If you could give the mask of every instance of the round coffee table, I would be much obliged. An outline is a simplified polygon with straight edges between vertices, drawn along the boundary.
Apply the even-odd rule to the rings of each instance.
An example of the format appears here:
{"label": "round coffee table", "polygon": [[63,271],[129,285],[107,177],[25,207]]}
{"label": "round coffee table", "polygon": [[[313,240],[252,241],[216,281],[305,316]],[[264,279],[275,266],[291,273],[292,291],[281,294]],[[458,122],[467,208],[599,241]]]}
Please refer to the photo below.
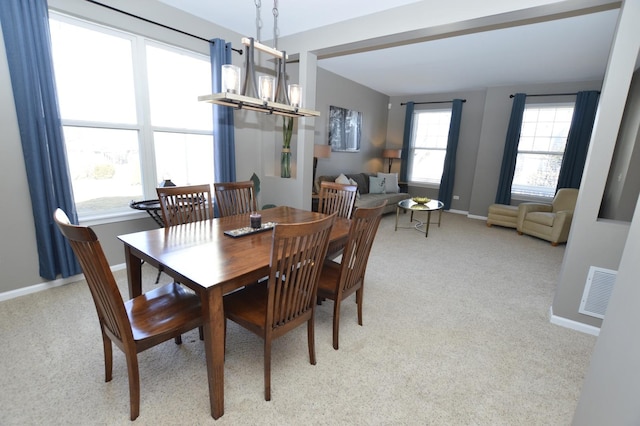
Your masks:
{"label": "round coffee table", "polygon": [[444,203],[438,200],[431,200],[423,205],[415,202],[411,199],[406,199],[399,202],[396,207],[396,213],[395,232],[398,228],[398,224],[399,214],[401,210],[405,211],[410,211],[411,213],[410,221],[413,222],[413,216],[414,212],[427,212],[427,221],[424,223],[420,221],[415,225],[416,230],[424,224],[425,225],[425,237],[428,237],[429,227],[431,220],[431,212],[435,211],[439,211],[438,221],[437,223],[439,228],[441,224],[441,220],[442,210],[444,206]]}

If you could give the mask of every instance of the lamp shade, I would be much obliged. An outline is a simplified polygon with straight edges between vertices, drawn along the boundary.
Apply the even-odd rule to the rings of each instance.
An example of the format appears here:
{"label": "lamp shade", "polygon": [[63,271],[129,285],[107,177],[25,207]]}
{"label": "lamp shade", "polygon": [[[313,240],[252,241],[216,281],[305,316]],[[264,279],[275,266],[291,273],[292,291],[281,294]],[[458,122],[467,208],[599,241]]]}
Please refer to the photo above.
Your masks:
{"label": "lamp shade", "polygon": [[398,159],[402,158],[401,157],[402,150],[398,149],[384,149],[382,155],[383,158]]}
{"label": "lamp shade", "polygon": [[329,158],[331,154],[331,146],[329,145],[325,145],[315,144],[314,147],[314,158]]}

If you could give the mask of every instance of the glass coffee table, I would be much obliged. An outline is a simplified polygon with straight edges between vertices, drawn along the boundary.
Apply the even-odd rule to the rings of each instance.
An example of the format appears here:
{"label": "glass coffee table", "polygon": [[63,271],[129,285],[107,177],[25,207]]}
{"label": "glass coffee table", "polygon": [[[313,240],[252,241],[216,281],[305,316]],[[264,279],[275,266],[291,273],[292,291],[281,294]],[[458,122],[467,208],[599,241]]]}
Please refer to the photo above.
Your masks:
{"label": "glass coffee table", "polygon": [[413,222],[413,216],[414,212],[427,212],[427,218],[426,222],[418,221],[414,227],[419,230],[421,226],[425,225],[425,237],[428,237],[429,227],[431,220],[431,212],[435,211],[439,212],[437,225],[440,227],[441,223],[442,210],[444,206],[443,202],[433,199],[425,203],[418,203],[410,199],[406,199],[399,202],[396,207],[396,213],[395,232],[398,228],[398,222],[400,211],[411,211],[410,221]]}

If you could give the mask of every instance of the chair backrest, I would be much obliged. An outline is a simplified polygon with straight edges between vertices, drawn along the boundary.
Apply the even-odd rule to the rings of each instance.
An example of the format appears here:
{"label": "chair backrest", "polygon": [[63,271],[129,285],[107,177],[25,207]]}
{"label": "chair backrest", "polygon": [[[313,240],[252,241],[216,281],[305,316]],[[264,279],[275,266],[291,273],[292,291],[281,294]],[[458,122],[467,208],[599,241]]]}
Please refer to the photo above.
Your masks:
{"label": "chair backrest", "polygon": [[267,330],[274,330],[278,328],[283,332],[287,331],[287,323],[293,325],[304,316],[312,315],[316,302],[318,281],[323,262],[327,251],[331,229],[335,220],[336,215],[334,214],[316,221],[292,224],[279,224],[274,227],[270,262],[269,289],[269,296],[267,312]]}
{"label": "chair backrest", "polygon": [[337,213],[339,217],[350,219],[353,211],[357,195],[357,185],[348,185],[327,181],[323,181],[321,184],[318,202],[318,211],[327,214]]}
{"label": "chair backrest", "polygon": [[89,287],[97,312],[100,323],[105,328],[105,332],[121,342],[126,346],[134,344],[132,331],[120,292],[98,238],[92,229],[71,224],[65,212],[57,208],[54,214],[54,219],[58,227],[71,246],[80,264]]}
{"label": "chair backrest", "polygon": [[576,203],[578,194],[578,189],[572,188],[563,188],[558,190],[553,200],[552,204],[553,212],[567,210],[574,211]]}
{"label": "chair backrest", "polygon": [[163,219],[165,226],[171,226],[211,219],[214,217],[213,210],[213,201],[211,195],[211,188],[209,184],[204,184],[200,185],[183,186],[167,187],[158,187],[156,190],[160,203]]}
{"label": "chair backrest", "polygon": [[338,300],[340,300],[343,293],[359,285],[364,279],[369,256],[382,215],[384,208],[387,203],[386,199],[380,206],[371,208],[358,208],[355,212],[350,227],[348,239],[344,249],[341,264],[340,280],[337,293]]}
{"label": "chair backrest", "polygon": [[254,190],[254,182],[250,181],[236,182],[214,183],[214,188],[216,203],[221,217],[249,213],[257,210],[257,203]]}

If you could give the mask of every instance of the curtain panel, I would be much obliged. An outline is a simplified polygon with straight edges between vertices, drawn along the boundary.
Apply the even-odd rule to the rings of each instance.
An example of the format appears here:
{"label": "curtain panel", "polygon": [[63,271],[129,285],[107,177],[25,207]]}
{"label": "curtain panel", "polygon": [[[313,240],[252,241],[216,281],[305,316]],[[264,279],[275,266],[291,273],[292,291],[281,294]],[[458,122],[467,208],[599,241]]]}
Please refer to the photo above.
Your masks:
{"label": "curtain panel", "polygon": [[521,130],[526,98],[526,94],[522,93],[518,93],[514,95],[512,109],[506,137],[498,186],[495,203],[509,205],[511,201],[511,188],[515,170],[519,140]]}
{"label": "curtain panel", "polygon": [[451,119],[446,152],[443,171],[440,184],[438,199],[443,202],[445,210],[449,210],[451,206],[455,176],[456,156],[459,138],[463,103],[463,99],[453,99]]}
{"label": "curtain panel", "polygon": [[406,105],[405,119],[403,137],[403,141],[401,154],[401,158],[405,160],[401,162],[400,174],[399,179],[400,182],[408,182],[408,172],[409,154],[411,142],[412,130],[414,107],[414,102],[407,102]]}
{"label": "curtain panel", "polygon": [[[214,104],[212,105],[213,110],[214,176],[215,182],[232,182],[236,180],[235,141],[233,108]],[[222,39],[217,38],[210,40],[210,52],[212,83],[212,93],[219,93],[221,90],[221,66],[227,64],[231,64],[232,47],[231,43],[227,43]]]}
{"label": "curtain panel", "polygon": [[59,207],[65,211],[72,223],[78,223],[68,166],[53,71],[47,0],[1,0],[0,5],[0,18],[7,55],[31,201],[36,235],[40,276],[53,281],[59,275],[66,277],[82,272],[69,245],[57,228],[53,220],[53,212]]}
{"label": "curtain panel", "polygon": [[577,94],[574,112],[559,175],[556,191],[561,188],[579,188],[583,173],[597,109],[599,97],[599,91],[582,91]]}

